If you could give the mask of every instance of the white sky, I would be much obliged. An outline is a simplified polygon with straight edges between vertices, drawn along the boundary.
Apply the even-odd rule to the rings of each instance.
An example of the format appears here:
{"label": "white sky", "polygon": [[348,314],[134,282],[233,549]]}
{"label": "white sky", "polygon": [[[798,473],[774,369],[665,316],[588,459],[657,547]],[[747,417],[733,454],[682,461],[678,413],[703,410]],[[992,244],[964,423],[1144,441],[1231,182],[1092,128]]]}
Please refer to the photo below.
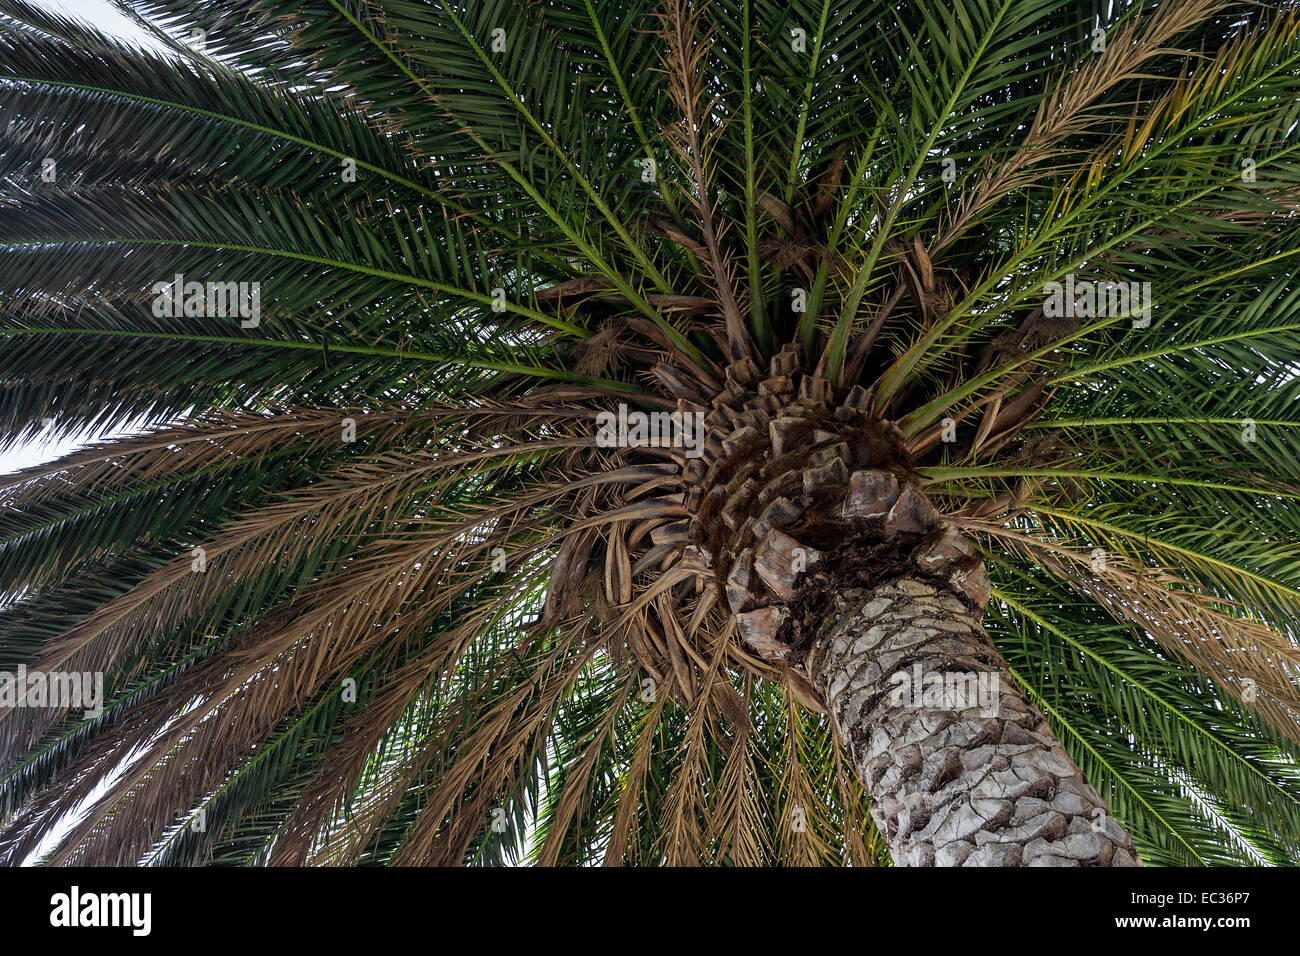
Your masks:
{"label": "white sky", "polygon": [[138,35],[139,31],[135,24],[106,0],[34,0],[37,4],[58,10],[63,13],[77,16],[89,20],[106,32],[124,36]]}
{"label": "white sky", "polygon": [[36,464],[57,458],[108,433],[84,433],[72,436],[58,436],[53,428],[48,428],[44,433],[29,441],[6,451],[0,452],[0,474],[6,474]]}

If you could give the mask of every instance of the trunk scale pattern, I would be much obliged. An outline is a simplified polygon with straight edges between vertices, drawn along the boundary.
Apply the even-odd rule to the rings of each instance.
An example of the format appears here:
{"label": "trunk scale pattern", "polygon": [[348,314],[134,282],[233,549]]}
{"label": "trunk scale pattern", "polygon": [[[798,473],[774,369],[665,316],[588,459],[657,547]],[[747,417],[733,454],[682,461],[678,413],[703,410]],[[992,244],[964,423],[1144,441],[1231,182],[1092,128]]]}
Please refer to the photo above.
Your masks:
{"label": "trunk scale pattern", "polygon": [[[1062,747],[1040,711],[1024,698],[980,623],[979,612],[933,582],[915,578],[897,578],[874,588],[851,589],[836,594],[806,661],[814,686],[824,699],[870,799],[872,814],[899,866],[1141,866],[1128,834],[1111,818],[1105,804]],[[917,673],[925,673],[928,688],[914,688]],[[974,689],[994,689],[990,699]]]}

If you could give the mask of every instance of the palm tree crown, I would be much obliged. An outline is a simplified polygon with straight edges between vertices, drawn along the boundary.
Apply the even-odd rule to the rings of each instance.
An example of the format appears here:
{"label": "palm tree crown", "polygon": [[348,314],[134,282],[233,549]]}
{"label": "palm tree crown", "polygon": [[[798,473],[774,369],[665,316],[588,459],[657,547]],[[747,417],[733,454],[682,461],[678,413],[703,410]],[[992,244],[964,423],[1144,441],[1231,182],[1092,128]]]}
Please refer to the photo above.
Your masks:
{"label": "palm tree crown", "polygon": [[0,670],[102,674],[102,714],[67,706],[0,706],[0,859],[67,863],[856,863],[902,862],[898,813],[845,721],[825,635],[842,597],[901,582],[975,617],[997,648],[988,657],[1101,795],[1147,864],[1288,864],[1300,858],[1298,426],[1300,11],[1291,3],[974,0],[899,5],[869,0],[127,0],[152,43],[131,46],[20,0],[0,0],[0,431],[8,441],[141,419],[147,428],[0,479]]}

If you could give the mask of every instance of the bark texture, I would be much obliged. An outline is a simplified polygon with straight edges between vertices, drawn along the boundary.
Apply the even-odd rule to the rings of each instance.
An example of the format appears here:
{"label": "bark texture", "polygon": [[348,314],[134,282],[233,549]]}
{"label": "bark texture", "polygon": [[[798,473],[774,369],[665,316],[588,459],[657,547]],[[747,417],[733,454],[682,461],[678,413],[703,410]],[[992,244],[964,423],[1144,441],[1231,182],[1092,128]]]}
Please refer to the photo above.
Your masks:
{"label": "bark texture", "polygon": [[[812,682],[828,707],[870,799],[872,813],[899,866],[1141,866],[1128,834],[1111,817],[1105,803],[1066,753],[1040,711],[1024,699],[980,623],[980,613],[934,582],[902,577],[876,587],[847,589],[836,596],[812,645],[807,663]],[[971,677],[997,687],[989,708],[989,698],[957,693],[936,701],[935,685],[946,674],[949,687],[971,687]],[[925,674],[931,690],[915,687],[917,674]]]}

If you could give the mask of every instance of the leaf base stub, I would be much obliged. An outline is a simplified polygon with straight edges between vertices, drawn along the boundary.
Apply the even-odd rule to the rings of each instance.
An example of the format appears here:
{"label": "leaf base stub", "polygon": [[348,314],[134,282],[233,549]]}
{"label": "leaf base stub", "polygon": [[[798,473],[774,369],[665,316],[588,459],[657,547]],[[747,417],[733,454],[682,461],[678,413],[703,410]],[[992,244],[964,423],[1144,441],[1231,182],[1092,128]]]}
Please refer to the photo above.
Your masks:
{"label": "leaf base stub", "polygon": [[716,583],[735,618],[741,641],[767,662],[797,668],[806,653],[806,635],[830,595],[843,588],[876,585],[899,576],[918,576],[937,582],[979,609],[987,603],[990,588],[984,566],[972,545],[941,516],[920,490],[898,427],[869,413],[870,396],[859,387],[848,390],[837,404],[831,383],[802,369],[798,348],[789,346],[772,358],[769,377],[760,380],[751,359],[734,364],[706,420],[710,429],[709,453],[683,464],[691,541],[711,567]]}

